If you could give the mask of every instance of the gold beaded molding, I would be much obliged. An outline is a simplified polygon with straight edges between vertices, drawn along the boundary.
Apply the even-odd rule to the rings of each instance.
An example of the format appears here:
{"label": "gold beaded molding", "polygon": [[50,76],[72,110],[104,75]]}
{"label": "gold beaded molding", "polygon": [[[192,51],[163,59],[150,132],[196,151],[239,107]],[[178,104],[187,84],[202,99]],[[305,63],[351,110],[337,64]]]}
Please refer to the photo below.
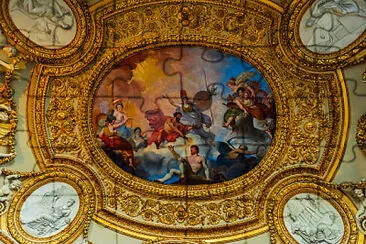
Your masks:
{"label": "gold beaded molding", "polygon": [[357,130],[356,135],[356,141],[362,151],[366,153],[366,114],[365,114],[361,116],[358,122]]}
{"label": "gold beaded molding", "polygon": [[[55,158],[68,159],[56,161],[62,166],[70,164],[79,172],[94,172],[88,176],[94,187],[96,208],[93,218],[104,225],[128,235],[147,240],[190,238],[192,242],[207,240],[214,242],[223,242],[253,236],[268,230],[269,223],[264,209],[269,207],[265,192],[278,186],[273,179],[291,177],[288,172],[308,174],[328,182],[334,177],[342,157],[347,136],[349,106],[346,88],[341,67],[354,62],[349,53],[357,54],[364,45],[360,38],[351,45],[337,53],[337,58],[332,56],[316,59],[305,51],[297,49],[298,23],[307,5],[304,1],[294,1],[290,6],[286,0],[280,6],[270,1],[188,0],[145,1],[138,0],[102,1],[89,9],[83,4],[67,1],[78,22],[77,34],[72,44],[54,52],[34,45],[14,30],[15,26],[10,21],[5,10],[1,11],[0,19],[6,33],[21,51],[33,57],[37,64],[33,70],[29,87],[27,119],[33,151],[41,169],[45,170],[54,166]],[[97,144],[92,124],[92,109],[95,94],[102,80],[112,69],[113,65],[140,51],[167,46],[198,46],[218,49],[241,58],[255,66],[263,75],[273,91],[277,112],[275,136],[269,151],[259,165],[247,174],[228,182],[211,185],[187,186],[168,186],[142,180],[119,169],[106,155]],[[10,230],[17,240],[30,240],[28,236],[19,229],[16,218],[9,218]],[[56,178],[69,182],[83,193],[84,189],[77,178],[67,178],[71,171],[54,173]],[[20,203],[12,205],[10,209],[15,213],[25,198],[21,195],[47,182],[39,179],[33,188],[24,190],[16,196]],[[65,235],[67,239],[78,227],[71,227]],[[86,207],[87,197],[80,196]],[[75,223],[81,223],[82,219],[76,218]],[[3,9],[8,0],[2,2]],[[281,6],[287,6],[286,12]]]}

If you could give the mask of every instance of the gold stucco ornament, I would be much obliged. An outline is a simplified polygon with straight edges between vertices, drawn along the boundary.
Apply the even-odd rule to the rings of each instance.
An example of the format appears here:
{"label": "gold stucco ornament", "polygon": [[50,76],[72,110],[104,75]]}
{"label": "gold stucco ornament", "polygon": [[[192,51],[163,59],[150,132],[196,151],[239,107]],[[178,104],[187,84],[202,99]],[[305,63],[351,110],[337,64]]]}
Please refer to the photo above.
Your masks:
{"label": "gold stucco ornament", "polygon": [[[339,166],[347,137],[349,122],[349,106],[342,68],[359,62],[365,42],[359,38],[336,54],[313,54],[299,45],[298,24],[308,5],[306,1],[280,2],[284,5],[269,1],[196,0],[192,1],[145,1],[135,0],[103,1],[92,6],[66,1],[77,22],[77,32],[72,42],[56,52],[28,41],[18,32],[5,10],[9,1],[1,2],[0,21],[11,41],[22,53],[35,62],[29,84],[27,122],[31,137],[30,142],[41,173],[24,183],[24,187],[15,196],[18,202],[10,205],[7,225],[10,233],[19,242],[30,243],[38,241],[55,244],[58,237],[65,241],[73,241],[82,233],[87,238],[87,227],[91,219],[112,229],[143,240],[147,243],[221,243],[250,237],[270,230],[272,241],[293,238],[281,217],[287,201],[298,194],[308,194],[312,199],[338,197],[343,194],[330,184]],[[44,238],[29,234],[20,222],[20,212],[29,195],[55,179],[59,182],[72,186],[80,195],[80,207],[68,226],[60,232],[51,232]],[[249,169],[230,178],[221,172],[228,172],[219,167],[209,171],[219,154],[209,155],[208,148],[213,151],[218,148],[210,138],[210,131],[216,139],[222,134],[236,133],[241,119],[251,122],[263,141],[252,150],[248,145],[234,144],[222,158],[231,164],[237,158],[245,158]],[[338,237],[344,243],[356,243],[359,237],[353,216],[354,208],[347,208],[348,198],[343,196],[340,203],[329,200],[330,207],[343,223],[343,235]],[[221,55],[240,64],[233,70],[248,69],[242,83],[237,82],[240,73],[234,75],[234,81],[218,82],[217,73],[209,73],[191,53],[199,54],[199,59],[217,66],[222,60]],[[147,147],[153,155],[164,155],[161,161],[155,160],[157,168],[164,164],[168,170],[155,172],[154,178],[146,177],[154,167],[142,168],[147,159],[140,155]],[[200,117],[197,123],[183,124],[183,118],[189,113]],[[201,102],[196,93],[204,94],[205,101]],[[176,167],[168,168],[169,162],[178,162]],[[168,64],[185,60],[181,66]],[[202,111],[197,112],[195,107],[198,103]],[[223,108],[220,115],[215,107]],[[155,132],[156,140],[149,140]],[[181,118],[175,111],[181,109]],[[212,123],[205,121],[208,115]],[[164,157],[172,160],[164,163]],[[197,171],[206,171],[199,176]],[[167,149],[173,144],[174,150]],[[65,219],[65,214],[58,219]]]}

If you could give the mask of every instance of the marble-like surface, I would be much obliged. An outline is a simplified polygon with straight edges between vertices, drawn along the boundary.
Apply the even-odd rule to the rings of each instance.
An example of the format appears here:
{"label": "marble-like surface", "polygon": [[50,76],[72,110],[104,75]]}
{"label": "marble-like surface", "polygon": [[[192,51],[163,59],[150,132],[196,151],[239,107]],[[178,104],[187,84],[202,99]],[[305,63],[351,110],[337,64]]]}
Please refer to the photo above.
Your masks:
{"label": "marble-like surface", "polygon": [[316,195],[309,193],[303,193],[293,196],[285,205],[283,215],[286,228],[296,241],[301,244],[322,243],[335,244],[340,243],[344,233],[344,225],[340,215],[334,207],[326,200]]}
{"label": "marble-like surface", "polygon": [[359,37],[366,28],[366,1],[362,0],[316,0],[311,6],[304,15],[300,23],[300,37],[304,45],[310,50],[317,53],[330,53],[338,51],[349,45]]}
{"label": "marble-like surface", "polygon": [[63,0],[9,0],[9,13],[12,20],[19,30],[23,34],[33,42],[43,47],[53,49],[61,48],[69,44],[75,36],[76,32],[76,25],[75,18],[69,6]]}
{"label": "marble-like surface", "polygon": [[78,211],[80,205],[80,201],[77,193],[73,187],[68,184],[61,182],[53,182],[46,184],[34,191],[25,201],[20,212],[20,221],[24,230],[29,234],[36,237],[50,237],[64,230],[72,221],[75,217]]}
{"label": "marble-like surface", "polygon": [[366,95],[366,83],[362,79],[362,75],[365,70],[365,64],[359,64],[344,70],[345,80],[348,92],[348,99],[350,107],[350,113],[348,131],[348,137],[343,158],[342,159],[340,166],[333,181],[335,183],[340,183],[352,181],[355,182],[360,181],[366,177],[366,155],[358,146],[355,138],[357,131],[358,121],[362,115],[366,113],[365,99]]}

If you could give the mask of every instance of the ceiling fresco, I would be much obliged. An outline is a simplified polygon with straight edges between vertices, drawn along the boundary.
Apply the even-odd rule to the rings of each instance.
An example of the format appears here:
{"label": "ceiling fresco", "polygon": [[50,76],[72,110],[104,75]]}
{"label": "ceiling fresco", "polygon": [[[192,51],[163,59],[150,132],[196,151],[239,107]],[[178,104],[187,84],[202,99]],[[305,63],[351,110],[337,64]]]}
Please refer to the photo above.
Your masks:
{"label": "ceiling fresco", "polygon": [[245,238],[245,243],[363,243],[366,230],[365,140],[365,100],[366,84],[362,77],[365,71],[366,3],[360,0],[272,1],[210,0],[180,1],[150,0],[83,1],[59,0],[3,0],[0,12],[0,175],[2,183],[0,194],[0,241],[5,243],[241,243]]}
{"label": "ceiling fresco", "polygon": [[[189,47],[178,48],[174,47],[148,51],[136,54],[122,61],[104,78],[95,96],[93,115],[94,127],[102,148],[112,161],[124,170],[143,179],[168,184],[209,184],[227,181],[238,177],[248,172],[263,159],[270,146],[275,128],[275,108],[270,87],[259,72],[249,64],[242,60],[213,49]],[[179,70],[185,70],[180,79],[170,78],[170,74]],[[179,55],[183,57],[178,61],[171,60]]]}

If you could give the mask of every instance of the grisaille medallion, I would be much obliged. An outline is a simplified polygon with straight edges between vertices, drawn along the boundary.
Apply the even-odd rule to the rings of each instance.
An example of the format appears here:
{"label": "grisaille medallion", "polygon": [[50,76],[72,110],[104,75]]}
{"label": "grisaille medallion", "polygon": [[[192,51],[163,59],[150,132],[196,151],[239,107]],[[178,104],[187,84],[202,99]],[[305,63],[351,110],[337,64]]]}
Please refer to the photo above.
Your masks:
{"label": "grisaille medallion", "polygon": [[29,234],[36,237],[49,237],[57,234],[66,228],[73,220],[78,212],[80,203],[79,202],[79,198],[77,193],[73,187],[63,182],[51,182],[42,186],[33,192],[31,194],[25,201],[20,211],[20,220],[22,228]]}

